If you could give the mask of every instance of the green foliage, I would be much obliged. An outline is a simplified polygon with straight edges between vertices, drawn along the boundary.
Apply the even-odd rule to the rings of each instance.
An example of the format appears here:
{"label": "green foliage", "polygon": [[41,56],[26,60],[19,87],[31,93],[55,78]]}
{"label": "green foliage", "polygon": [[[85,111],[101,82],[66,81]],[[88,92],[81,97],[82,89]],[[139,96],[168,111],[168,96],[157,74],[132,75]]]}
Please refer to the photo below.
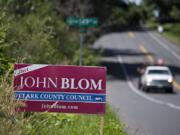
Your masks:
{"label": "green foliage", "polygon": [[[39,12],[40,7],[42,10],[42,4],[44,8],[45,7],[44,4],[42,3],[48,3],[48,0],[37,0],[39,1],[35,0],[1,0],[0,3],[1,10],[2,9],[6,11],[11,14],[13,14],[17,17],[19,18],[20,17],[27,15],[31,13],[35,13]],[[46,7],[44,10],[45,12],[47,11]]]}
{"label": "green foliage", "polygon": [[168,23],[163,25],[164,29],[163,35],[169,39],[171,41],[179,45],[180,45],[180,37],[179,39],[180,31],[180,24],[178,23]]}
{"label": "green foliage", "polygon": [[10,74],[6,74],[5,76],[1,78],[0,93],[0,134],[3,135],[22,135],[24,131],[24,125],[27,121],[27,119],[23,119],[23,114],[18,114],[15,110],[16,107],[24,105],[20,102],[14,101],[13,88],[12,84],[9,82],[11,82],[9,78],[11,78],[12,79]]}
{"label": "green foliage", "polygon": [[120,121],[116,113],[109,110],[112,109],[108,104],[106,108],[107,108],[107,109],[105,117],[104,133],[104,135],[111,135],[109,134],[114,135],[126,135],[126,134],[124,130],[124,124],[123,126],[121,122],[120,124]]}
{"label": "green foliage", "polygon": [[131,5],[129,8],[128,14],[128,18],[129,24],[139,24],[139,22],[142,18],[143,20],[143,14],[141,13],[143,13],[141,8],[140,7],[138,8],[139,7],[135,5]]}
{"label": "green foliage", "polygon": [[[86,48],[84,48],[82,54],[83,52],[82,56],[83,54],[83,64],[82,62],[83,65],[92,66],[97,66],[99,64],[100,58],[100,54],[97,54],[90,49]],[[73,58],[72,64],[74,65],[78,65],[79,64],[80,54],[80,50],[78,49],[75,53],[74,57]]]}
{"label": "green foliage", "polygon": [[133,24],[138,25],[140,20],[143,18],[142,13],[144,16],[144,10],[143,10],[134,4],[128,4],[123,0],[99,0],[97,1],[87,0],[83,2],[80,0],[75,0],[77,1],[71,0],[67,1],[61,0],[55,0],[56,6],[56,11],[60,14],[65,18],[69,16],[83,16],[81,15],[89,17],[94,16],[100,19],[100,25],[104,26],[105,27],[111,25],[111,26],[115,25],[120,27],[126,25],[126,26],[131,25]]}
{"label": "green foliage", "polygon": [[[6,52],[8,55],[16,59],[24,59],[24,62],[28,63],[32,63],[67,64],[76,64],[79,58],[77,53],[79,46],[79,39],[77,31],[69,31],[69,27],[65,24],[63,20],[53,12],[52,3],[48,2],[41,4],[41,6],[36,6],[36,11],[38,12],[33,12],[29,14],[22,16],[18,21],[11,15],[7,20],[7,22],[12,22],[9,27],[10,27],[8,31],[7,38],[8,43],[10,44],[9,48]],[[96,58],[96,54],[92,53],[91,55],[91,51],[86,51],[86,48],[84,54],[84,63],[90,65],[97,64]]]}
{"label": "green foliage", "polygon": [[[76,46],[77,38],[73,36],[73,33],[68,32],[68,30],[63,21],[59,20],[55,15],[53,15],[50,3],[45,3],[44,6],[43,6],[36,10],[39,10],[38,14],[34,13],[21,17],[21,19],[17,20],[16,20],[12,17],[10,17],[8,21],[11,21],[10,27],[8,33],[8,41],[10,45],[9,49],[7,52],[10,56],[15,58],[18,59],[25,59],[24,63],[25,62],[32,63],[70,63],[65,61],[70,60],[73,55],[72,54],[74,48],[75,50]],[[70,38],[69,36],[74,37],[70,39],[68,38]],[[45,11],[42,10],[44,9]]]}
{"label": "green foliage", "polygon": [[98,128],[97,130],[98,123],[97,119],[94,119],[93,116],[84,116],[69,114],[48,113],[47,113],[38,113],[32,116],[31,121],[29,124],[27,128],[27,132],[25,134],[37,135],[35,134],[43,135],[47,135],[51,134],[56,135],[62,134],[73,135],[84,134],[86,133],[91,134],[93,135],[98,133]]}
{"label": "green foliage", "polygon": [[127,22],[126,17],[126,11],[121,8],[116,7],[116,9],[115,7],[112,11],[112,17],[111,15],[112,20],[116,20],[118,25],[121,25],[119,26],[123,25],[121,26],[126,25]]}
{"label": "green foliage", "polygon": [[5,51],[8,47],[9,44],[8,43],[6,40],[7,40],[7,36],[8,24],[7,25],[4,21],[5,16],[6,18],[5,12],[2,12],[0,15],[0,76],[2,75],[10,69],[11,69],[12,72],[12,66],[13,60],[6,55]]}
{"label": "green foliage", "polygon": [[175,20],[180,20],[180,9],[175,6],[173,6],[171,12],[170,11],[170,16]]}
{"label": "green foliage", "polygon": [[[47,113],[35,113],[30,119],[29,123],[26,127],[26,132],[23,134],[28,135],[47,135],[51,134],[56,135],[64,134],[67,135],[77,135],[81,134],[86,135],[99,135],[100,117],[95,115],[83,115],[67,114],[49,113],[45,112]],[[115,115],[110,110],[108,106],[107,108],[107,113],[105,116],[104,135],[110,135],[108,134],[115,135],[125,135],[122,125],[119,124],[119,121]]]}
{"label": "green foliage", "polygon": [[139,22],[146,19],[148,15],[146,9],[142,6],[138,6],[132,3],[133,4],[129,4],[127,8],[120,7],[116,6],[116,7],[112,9],[111,19],[112,21],[114,20],[116,21],[118,26],[130,26],[139,25]]}
{"label": "green foliage", "polygon": [[159,10],[160,14],[159,18],[158,18],[160,22],[167,22],[178,21],[176,22],[180,21],[179,13],[180,11],[179,12],[180,6],[180,1],[178,0],[156,0],[158,1],[150,0],[143,0],[143,6],[147,8],[149,7],[153,7],[150,11],[152,14],[153,12],[153,10]]}
{"label": "green foliage", "polygon": [[[48,16],[43,18],[38,17],[35,15],[30,15],[25,17],[21,20],[19,22],[15,22],[10,29],[9,34],[9,41],[11,45],[11,49],[8,53],[13,57],[18,58],[25,58],[25,62],[34,63],[56,63],[63,60],[63,56],[64,58],[63,52],[58,52],[58,46],[56,40],[56,31],[55,27],[47,23],[51,23],[52,19],[52,18]],[[61,26],[57,26],[63,29],[60,30],[63,31],[64,28]],[[63,49],[66,50],[66,48]]]}

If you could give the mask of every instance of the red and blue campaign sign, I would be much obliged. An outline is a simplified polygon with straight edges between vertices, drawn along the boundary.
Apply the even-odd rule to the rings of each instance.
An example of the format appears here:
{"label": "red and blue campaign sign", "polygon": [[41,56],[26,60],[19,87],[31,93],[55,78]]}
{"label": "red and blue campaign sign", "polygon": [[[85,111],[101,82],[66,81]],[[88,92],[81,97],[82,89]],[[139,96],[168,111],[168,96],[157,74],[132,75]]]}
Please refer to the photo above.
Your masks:
{"label": "red and blue campaign sign", "polygon": [[15,96],[16,100],[19,100],[24,102],[26,105],[17,109],[18,111],[37,112],[45,112],[43,111],[51,112],[74,113],[102,114],[106,113],[105,112],[106,94],[106,70],[104,67],[72,66],[51,65],[35,64],[15,64],[14,75],[14,88]]}

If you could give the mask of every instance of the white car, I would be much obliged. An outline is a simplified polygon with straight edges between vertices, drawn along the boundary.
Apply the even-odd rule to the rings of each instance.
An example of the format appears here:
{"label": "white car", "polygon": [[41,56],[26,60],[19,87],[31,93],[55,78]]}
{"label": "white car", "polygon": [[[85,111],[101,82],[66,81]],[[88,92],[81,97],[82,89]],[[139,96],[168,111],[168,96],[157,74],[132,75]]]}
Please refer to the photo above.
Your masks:
{"label": "white car", "polygon": [[139,88],[143,90],[144,91],[148,92],[151,89],[163,89],[167,91],[165,92],[172,93],[173,91],[173,76],[169,68],[165,66],[148,66],[145,70],[141,77],[139,81]]}

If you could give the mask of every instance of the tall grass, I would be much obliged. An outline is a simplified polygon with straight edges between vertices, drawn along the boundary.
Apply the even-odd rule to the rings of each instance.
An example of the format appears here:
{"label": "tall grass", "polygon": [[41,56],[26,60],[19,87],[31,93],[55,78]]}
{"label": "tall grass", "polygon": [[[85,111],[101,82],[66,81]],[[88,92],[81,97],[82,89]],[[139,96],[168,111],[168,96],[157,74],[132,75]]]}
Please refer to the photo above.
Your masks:
{"label": "tall grass", "polygon": [[12,78],[8,73],[1,78],[0,93],[0,135],[21,135],[23,132],[24,124],[25,120],[23,118],[23,114],[17,114],[17,112],[15,110],[16,107],[23,105],[21,102],[14,101],[13,92],[13,86],[11,82],[13,82],[8,78]]}
{"label": "tall grass", "polygon": [[[32,116],[26,132],[27,135],[51,135],[49,134],[58,135],[99,135],[100,125],[100,116],[94,115],[84,115],[66,114],[50,113],[46,112],[44,113],[36,113]],[[109,106],[107,106],[107,111],[105,116],[104,117],[105,121],[104,126],[104,135],[125,135],[124,129],[122,124],[120,124],[119,120],[114,113],[110,110]]]}

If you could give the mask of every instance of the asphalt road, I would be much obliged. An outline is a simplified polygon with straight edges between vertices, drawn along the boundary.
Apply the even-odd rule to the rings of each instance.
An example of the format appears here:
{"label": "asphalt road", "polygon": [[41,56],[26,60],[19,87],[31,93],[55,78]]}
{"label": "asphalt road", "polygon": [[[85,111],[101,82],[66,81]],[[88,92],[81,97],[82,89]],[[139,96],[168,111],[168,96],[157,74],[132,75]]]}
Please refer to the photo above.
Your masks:
{"label": "asphalt road", "polygon": [[[117,32],[113,32],[105,35],[101,37],[95,42],[93,47],[103,50],[104,56],[102,59],[102,65],[106,66],[108,70],[107,83],[107,99],[109,103],[114,110],[118,115],[124,124],[127,131],[128,135],[180,135],[180,48],[173,44],[169,42],[158,34],[156,33],[140,29],[138,30],[132,30]],[[136,69],[144,63],[153,63],[159,58],[163,58],[172,71],[175,76],[174,89],[175,93],[171,94],[164,93],[163,91],[159,92],[152,91],[151,93],[143,92],[137,88],[139,74]]]}

